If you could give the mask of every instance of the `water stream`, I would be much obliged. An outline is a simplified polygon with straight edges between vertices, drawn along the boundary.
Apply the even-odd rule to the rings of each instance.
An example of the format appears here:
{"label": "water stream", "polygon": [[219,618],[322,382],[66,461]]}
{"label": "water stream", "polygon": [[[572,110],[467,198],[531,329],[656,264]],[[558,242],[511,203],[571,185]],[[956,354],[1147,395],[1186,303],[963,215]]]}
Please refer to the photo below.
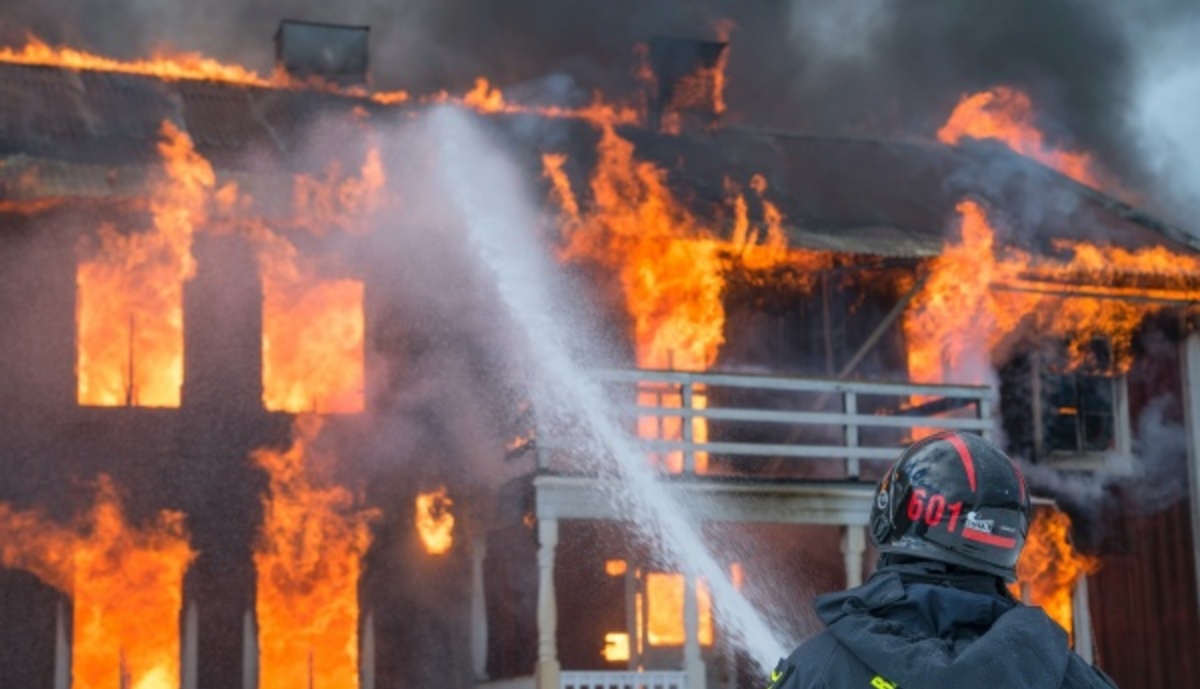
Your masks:
{"label": "water stream", "polygon": [[602,386],[571,358],[570,352],[580,350],[581,344],[572,340],[580,330],[572,324],[571,310],[556,303],[547,248],[533,235],[539,219],[522,174],[488,138],[472,115],[450,106],[431,111],[425,124],[436,151],[437,184],[466,226],[475,254],[494,275],[496,290],[520,331],[537,379],[535,402],[538,410],[554,409],[571,418],[582,429],[581,440],[593,456],[611,458],[620,476],[620,500],[622,508],[634,510],[634,520],[662,550],[663,560],[706,580],[712,593],[717,622],[764,670],[773,666],[786,649],[754,606],[734,587],[723,568],[704,543],[698,519],[666,491],[634,439],[618,419]]}

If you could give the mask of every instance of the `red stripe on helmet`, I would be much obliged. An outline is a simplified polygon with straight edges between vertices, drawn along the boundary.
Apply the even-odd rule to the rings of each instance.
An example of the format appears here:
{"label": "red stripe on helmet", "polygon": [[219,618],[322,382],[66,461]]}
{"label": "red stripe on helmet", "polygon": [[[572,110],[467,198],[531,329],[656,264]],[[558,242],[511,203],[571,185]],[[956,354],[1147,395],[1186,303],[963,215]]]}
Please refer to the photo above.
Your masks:
{"label": "red stripe on helmet", "polygon": [[1016,546],[1016,540],[1013,538],[1003,537],[988,533],[972,529],[964,529],[962,532],[964,538],[993,546],[1012,549]]}
{"label": "red stripe on helmet", "polygon": [[968,480],[970,488],[973,493],[976,489],[976,480],[973,459],[968,448],[961,438],[955,435],[946,435],[945,440],[954,446],[958,453],[963,464]]}

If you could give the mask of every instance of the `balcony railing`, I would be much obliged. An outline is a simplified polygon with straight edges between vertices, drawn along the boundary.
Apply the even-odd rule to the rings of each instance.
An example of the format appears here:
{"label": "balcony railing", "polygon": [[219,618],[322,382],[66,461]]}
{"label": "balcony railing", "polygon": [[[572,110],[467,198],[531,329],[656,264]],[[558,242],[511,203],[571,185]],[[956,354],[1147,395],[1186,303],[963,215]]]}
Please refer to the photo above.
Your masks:
{"label": "balcony railing", "polygon": [[[844,461],[846,477],[858,477],[861,460],[893,460],[899,447],[920,436],[938,430],[960,430],[988,435],[993,431],[992,404],[994,389],[984,386],[883,383],[759,375],[642,370],[604,370],[596,373],[610,391],[616,411],[635,427],[640,442],[647,454],[672,467],[670,473],[692,474],[710,458],[734,459],[743,466],[804,459]],[[551,468],[551,450],[566,449],[568,445],[539,429],[540,467]]]}
{"label": "balcony railing", "polygon": [[560,678],[560,689],[687,689],[686,674],[681,671],[651,671],[647,672],[625,671],[562,671]]}

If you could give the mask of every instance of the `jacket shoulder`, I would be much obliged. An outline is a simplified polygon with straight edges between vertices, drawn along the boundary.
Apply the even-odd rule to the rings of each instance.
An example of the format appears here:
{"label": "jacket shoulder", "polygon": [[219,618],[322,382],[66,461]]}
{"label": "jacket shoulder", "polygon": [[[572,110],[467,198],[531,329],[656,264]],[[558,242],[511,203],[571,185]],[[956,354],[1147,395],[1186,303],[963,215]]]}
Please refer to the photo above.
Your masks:
{"label": "jacket shoulder", "polygon": [[1119,689],[1112,679],[1099,669],[1089,664],[1076,654],[1072,652],[1062,686],[1063,689]]}
{"label": "jacket shoulder", "polygon": [[872,671],[852,654],[827,630],[803,642],[788,658],[781,661],[772,674],[772,680],[766,689],[892,689],[892,685]]}

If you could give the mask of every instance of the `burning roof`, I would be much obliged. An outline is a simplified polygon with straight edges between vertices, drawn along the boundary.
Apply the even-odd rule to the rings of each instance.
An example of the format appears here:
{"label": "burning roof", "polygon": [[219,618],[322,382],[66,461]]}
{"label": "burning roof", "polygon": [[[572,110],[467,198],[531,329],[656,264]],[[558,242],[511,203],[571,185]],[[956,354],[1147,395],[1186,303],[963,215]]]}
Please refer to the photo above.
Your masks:
{"label": "burning roof", "polygon": [[[1200,241],[1122,202],[989,141],[964,139],[954,146],[931,141],[889,141],[806,135],[732,127],[670,136],[643,127],[625,126],[619,132],[634,144],[639,156],[668,171],[668,183],[679,197],[700,210],[715,211],[725,196],[725,179],[745,180],[760,173],[770,182],[770,199],[783,213],[791,246],[840,253],[916,258],[938,255],[944,242],[946,222],[964,195],[983,199],[1011,216],[1018,235],[1003,238],[1029,251],[1049,250],[1052,239],[1105,239],[1126,249],[1159,243],[1174,251],[1200,249]],[[0,195],[14,202],[61,196],[110,198],[135,194],[144,167],[156,163],[155,141],[163,120],[174,121],[223,175],[266,183],[264,172],[247,167],[272,159],[290,166],[310,127],[320,121],[384,123],[411,115],[421,104],[384,105],[365,94],[335,93],[323,88],[278,87],[252,81],[217,81],[6,63],[0,65]],[[485,84],[479,97],[466,96],[465,102],[489,114],[488,122],[515,143],[516,154],[528,156],[530,171],[539,169],[541,153],[564,151],[585,166],[592,158],[600,132],[585,119],[557,117],[555,111],[511,107]],[[444,93],[425,101],[448,101]],[[356,136],[344,142],[357,149]]]}

